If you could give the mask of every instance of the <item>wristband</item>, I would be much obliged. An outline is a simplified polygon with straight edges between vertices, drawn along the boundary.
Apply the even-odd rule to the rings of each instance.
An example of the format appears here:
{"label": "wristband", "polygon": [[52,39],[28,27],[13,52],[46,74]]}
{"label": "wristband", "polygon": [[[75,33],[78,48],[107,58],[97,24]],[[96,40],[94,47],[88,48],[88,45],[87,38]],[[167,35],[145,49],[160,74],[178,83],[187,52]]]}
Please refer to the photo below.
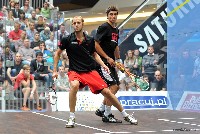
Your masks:
{"label": "wristband", "polygon": [[34,95],[34,92],[32,92],[30,93]]}

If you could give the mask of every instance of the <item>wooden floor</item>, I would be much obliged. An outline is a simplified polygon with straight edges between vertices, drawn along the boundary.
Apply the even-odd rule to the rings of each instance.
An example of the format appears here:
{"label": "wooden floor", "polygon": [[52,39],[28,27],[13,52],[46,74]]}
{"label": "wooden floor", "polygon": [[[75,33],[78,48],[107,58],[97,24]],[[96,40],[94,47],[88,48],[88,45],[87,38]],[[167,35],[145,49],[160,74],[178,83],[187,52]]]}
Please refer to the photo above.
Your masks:
{"label": "wooden floor", "polygon": [[[92,112],[76,112],[76,124],[75,128],[65,128],[66,122],[70,112],[40,112],[36,111],[28,112],[12,112],[0,113],[0,134],[84,134],[105,133],[111,133],[115,134],[120,133],[128,133],[141,134],[141,133],[145,134],[149,133],[162,134],[171,134],[169,133],[178,134],[200,134],[200,113],[194,113],[177,111],[165,110],[142,110],[140,111],[135,111],[134,116],[138,119],[139,123],[137,126],[130,124],[124,121],[121,124],[105,123],[102,122],[100,117],[98,117]],[[113,111],[114,114],[118,119],[122,119],[121,114],[117,111]],[[132,113],[134,111],[127,111],[128,113]]]}

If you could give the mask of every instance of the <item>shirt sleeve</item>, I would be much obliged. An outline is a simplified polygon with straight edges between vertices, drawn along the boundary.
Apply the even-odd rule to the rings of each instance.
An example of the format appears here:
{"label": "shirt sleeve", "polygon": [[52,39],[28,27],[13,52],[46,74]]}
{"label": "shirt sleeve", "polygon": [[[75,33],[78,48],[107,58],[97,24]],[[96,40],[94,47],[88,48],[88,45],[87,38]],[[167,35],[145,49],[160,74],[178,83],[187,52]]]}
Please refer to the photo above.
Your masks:
{"label": "shirt sleeve", "polygon": [[66,47],[69,43],[67,37],[64,37],[64,39],[63,37],[61,41],[59,45],[58,43],[58,47],[62,50],[66,49]]}
{"label": "shirt sleeve", "polygon": [[21,77],[23,76],[18,76],[16,79],[15,85],[14,86],[14,90],[16,90],[20,85],[23,78]]}
{"label": "shirt sleeve", "polygon": [[94,38],[96,40],[94,41],[101,42],[103,38],[107,33],[107,29],[106,25],[102,25],[98,27],[97,32]]}

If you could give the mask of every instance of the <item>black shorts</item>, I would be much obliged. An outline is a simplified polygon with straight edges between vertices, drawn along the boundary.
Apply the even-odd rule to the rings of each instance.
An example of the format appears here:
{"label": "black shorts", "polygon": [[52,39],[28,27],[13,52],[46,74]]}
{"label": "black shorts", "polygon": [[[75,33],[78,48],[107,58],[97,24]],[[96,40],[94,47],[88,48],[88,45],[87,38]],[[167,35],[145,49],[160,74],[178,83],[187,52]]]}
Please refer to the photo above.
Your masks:
{"label": "black shorts", "polygon": [[110,64],[108,63],[104,63],[109,67],[110,71],[110,74],[107,73],[102,67],[98,65],[96,69],[97,71],[105,82],[106,82],[108,86],[111,86],[116,84],[119,85],[120,84],[119,80],[118,75],[115,68],[110,66]]}

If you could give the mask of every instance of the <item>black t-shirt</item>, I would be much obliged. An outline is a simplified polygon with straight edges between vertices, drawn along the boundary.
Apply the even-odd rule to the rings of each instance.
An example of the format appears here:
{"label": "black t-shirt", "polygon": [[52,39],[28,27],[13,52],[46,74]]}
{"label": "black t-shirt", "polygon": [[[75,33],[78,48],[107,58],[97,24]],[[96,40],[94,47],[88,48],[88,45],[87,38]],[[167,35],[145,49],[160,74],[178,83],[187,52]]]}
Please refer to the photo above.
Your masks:
{"label": "black t-shirt", "polygon": [[80,43],[77,39],[74,32],[67,37],[62,38],[61,43],[59,46],[60,49],[62,50],[66,49],[67,54],[69,59],[69,71],[84,72],[89,72],[93,70],[95,70],[95,62],[92,56],[92,55],[95,51],[95,45],[94,40],[93,38],[89,36],[84,34],[85,38],[85,39],[80,45]]}
{"label": "black t-shirt", "polygon": [[32,48],[36,47],[39,47],[40,43],[40,41],[36,42],[35,41],[31,42],[30,48],[34,49]]}
{"label": "black t-shirt", "polygon": [[[110,57],[115,60],[114,52],[117,46],[118,46],[119,32],[118,28],[114,28],[107,22],[98,27],[97,32],[94,39],[96,40],[94,41],[100,42],[100,45],[104,52]],[[102,57],[101,57],[104,62],[107,62],[107,60],[106,60]]]}
{"label": "black t-shirt", "polygon": [[156,85],[154,85],[155,87],[153,88],[156,88],[156,91],[161,91],[163,89],[161,88],[166,88],[166,81],[163,77],[159,82],[157,79],[154,79],[152,83]]}
{"label": "black t-shirt", "polygon": [[17,65],[14,61],[14,66],[9,67],[12,69],[10,70],[15,69],[16,69],[16,74],[17,76],[22,68],[23,68],[24,64],[22,64],[22,62],[19,64]]}
{"label": "black t-shirt", "polygon": [[39,33],[44,30],[44,24],[35,24],[35,28]]}

